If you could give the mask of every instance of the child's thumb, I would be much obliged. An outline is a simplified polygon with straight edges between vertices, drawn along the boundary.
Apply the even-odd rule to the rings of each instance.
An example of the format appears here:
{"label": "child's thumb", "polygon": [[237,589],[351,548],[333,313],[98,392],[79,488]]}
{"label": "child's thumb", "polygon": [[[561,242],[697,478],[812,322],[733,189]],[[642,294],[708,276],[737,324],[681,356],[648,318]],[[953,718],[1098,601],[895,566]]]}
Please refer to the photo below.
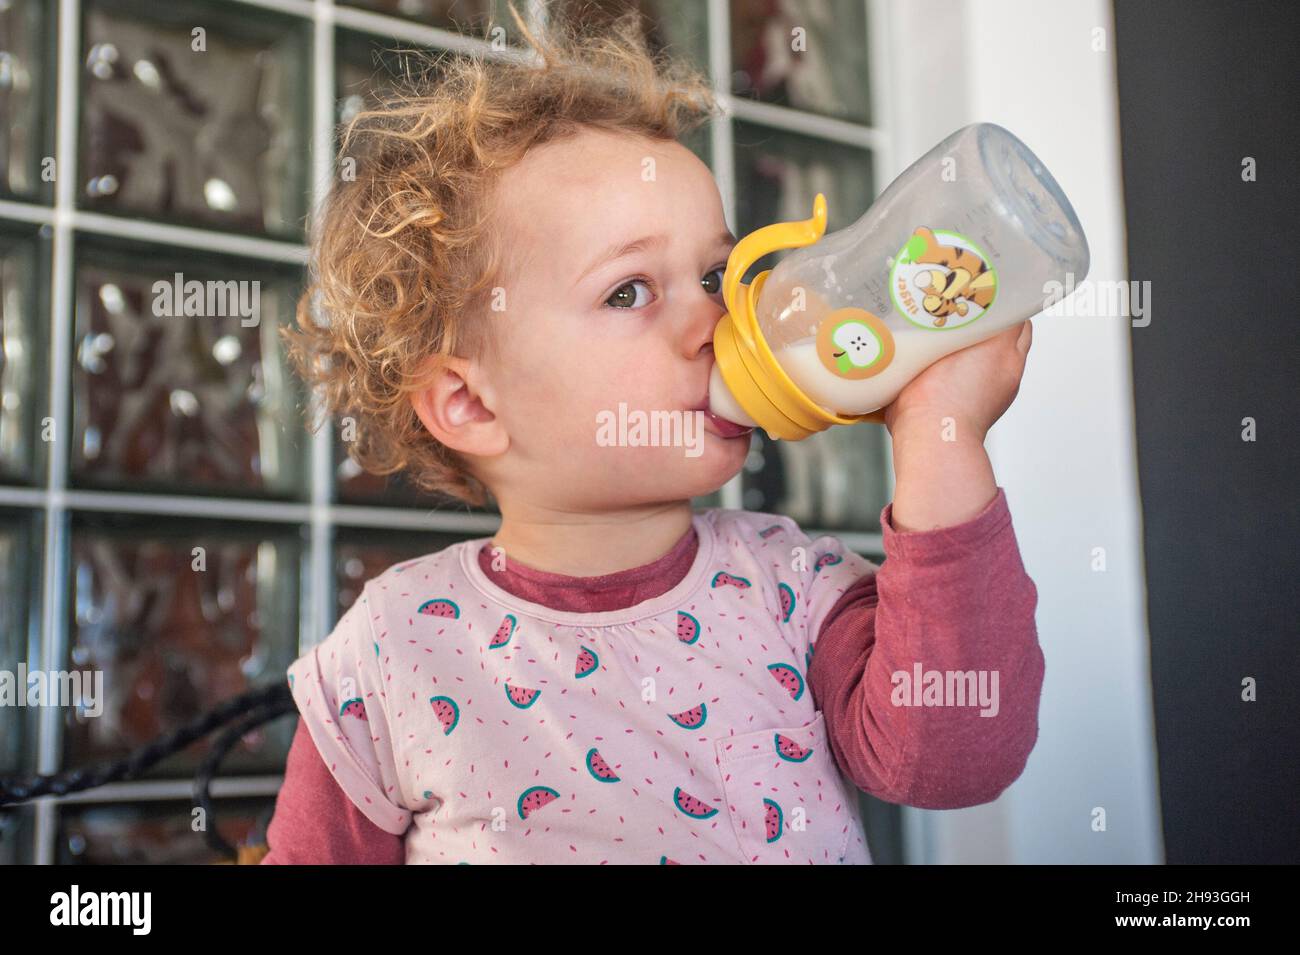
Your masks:
{"label": "child's thumb", "polygon": [[1017,340],[1017,349],[1022,355],[1027,353],[1030,347],[1032,340],[1032,321],[1026,320],[1023,324],[1020,334]]}

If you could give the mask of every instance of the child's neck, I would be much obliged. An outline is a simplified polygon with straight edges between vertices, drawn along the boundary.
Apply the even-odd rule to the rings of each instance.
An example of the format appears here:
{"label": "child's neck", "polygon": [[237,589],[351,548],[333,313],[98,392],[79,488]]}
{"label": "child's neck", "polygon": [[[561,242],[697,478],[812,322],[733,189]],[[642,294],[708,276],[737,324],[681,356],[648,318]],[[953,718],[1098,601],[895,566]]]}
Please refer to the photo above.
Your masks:
{"label": "child's neck", "polygon": [[690,500],[685,500],[623,510],[597,513],[575,513],[527,505],[509,509],[502,503],[502,525],[493,538],[493,546],[503,548],[505,560],[514,559],[534,569],[573,576],[600,576],[648,564],[667,554],[690,529],[693,514]]}

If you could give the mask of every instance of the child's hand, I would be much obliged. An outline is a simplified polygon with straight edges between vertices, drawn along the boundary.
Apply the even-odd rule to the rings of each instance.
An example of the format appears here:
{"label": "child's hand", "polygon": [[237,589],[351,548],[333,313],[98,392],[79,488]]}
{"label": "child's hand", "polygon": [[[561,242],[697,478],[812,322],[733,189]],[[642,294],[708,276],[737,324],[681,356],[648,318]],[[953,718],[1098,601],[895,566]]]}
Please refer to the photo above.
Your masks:
{"label": "child's hand", "polygon": [[893,441],[893,460],[896,478],[891,520],[894,530],[904,532],[953,526],[969,520],[986,508],[997,492],[996,480],[983,443],[989,429],[1009,406],[1018,391],[1032,337],[1032,324],[1026,322],[940,359],[911,381],[885,410],[884,421]]}
{"label": "child's hand", "polygon": [[930,431],[937,430],[943,418],[950,417],[955,420],[959,440],[973,438],[982,443],[988,431],[1007,409],[1017,394],[1032,338],[1032,323],[1027,320],[984,341],[946,356],[927,368],[904,388],[893,402],[884,409],[884,422],[892,437],[903,422],[913,421]]}

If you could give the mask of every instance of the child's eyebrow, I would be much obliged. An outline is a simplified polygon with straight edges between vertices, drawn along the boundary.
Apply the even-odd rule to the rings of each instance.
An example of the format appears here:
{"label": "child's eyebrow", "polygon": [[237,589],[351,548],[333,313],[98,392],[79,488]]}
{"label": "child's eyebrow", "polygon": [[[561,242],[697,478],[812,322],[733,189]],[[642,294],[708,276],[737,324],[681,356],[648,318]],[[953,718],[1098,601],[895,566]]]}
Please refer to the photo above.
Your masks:
{"label": "child's eyebrow", "polygon": [[[598,268],[629,255],[651,248],[662,246],[669,237],[665,234],[661,233],[656,235],[646,236],[627,242],[616,243],[597,256],[575,281],[575,286]],[[727,229],[719,235],[716,240],[719,245],[734,246],[738,239]]]}

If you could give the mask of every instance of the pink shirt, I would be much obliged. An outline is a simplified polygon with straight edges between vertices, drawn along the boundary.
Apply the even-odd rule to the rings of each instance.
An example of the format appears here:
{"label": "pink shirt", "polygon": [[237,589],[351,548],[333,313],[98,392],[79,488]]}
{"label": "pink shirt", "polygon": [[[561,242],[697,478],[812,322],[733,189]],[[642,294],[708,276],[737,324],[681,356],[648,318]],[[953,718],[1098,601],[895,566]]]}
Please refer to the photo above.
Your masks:
{"label": "pink shirt", "polygon": [[[869,862],[852,786],[890,801],[931,808],[955,808],[992,800],[1020,774],[1036,738],[1043,663],[1032,618],[1037,594],[1021,563],[1002,488],[983,512],[962,526],[901,534],[882,511],[885,562],[878,568],[828,536],[811,541],[786,517],[714,509],[696,515],[693,529],[660,561],[602,578],[567,578],[517,566],[493,573],[485,538],[393,567],[370,582],[330,637],[289,669],[302,716],[268,838],[272,850],[263,862]],[[917,706],[924,694],[895,688],[901,674],[915,676],[920,671],[996,672],[996,705]]]}

